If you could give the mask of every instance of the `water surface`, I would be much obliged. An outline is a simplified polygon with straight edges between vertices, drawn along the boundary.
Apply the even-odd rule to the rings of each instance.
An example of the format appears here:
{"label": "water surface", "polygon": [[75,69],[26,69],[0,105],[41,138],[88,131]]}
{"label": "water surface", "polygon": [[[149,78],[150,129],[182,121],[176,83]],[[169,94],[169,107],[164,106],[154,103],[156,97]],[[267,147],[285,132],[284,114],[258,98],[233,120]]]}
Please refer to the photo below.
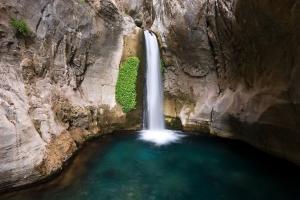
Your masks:
{"label": "water surface", "polygon": [[138,135],[124,135],[102,138],[98,141],[92,142],[77,155],[72,163],[59,177],[48,183],[39,185],[29,189],[0,196],[0,199],[19,200],[29,200],[33,199],[44,200],[117,200],[135,199],[142,200],[231,200],[279,200],[300,199],[300,168],[285,161],[274,158],[254,149],[246,144],[238,142],[205,136],[186,136],[178,142],[165,146],[158,146],[138,140]]}

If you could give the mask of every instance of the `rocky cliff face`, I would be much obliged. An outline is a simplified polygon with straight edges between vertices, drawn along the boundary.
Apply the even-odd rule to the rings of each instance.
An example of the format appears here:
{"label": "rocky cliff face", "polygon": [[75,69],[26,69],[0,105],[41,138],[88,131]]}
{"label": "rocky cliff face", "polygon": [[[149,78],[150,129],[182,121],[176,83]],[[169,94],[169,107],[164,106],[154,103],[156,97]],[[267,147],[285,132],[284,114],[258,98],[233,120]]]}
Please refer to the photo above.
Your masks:
{"label": "rocky cliff face", "polygon": [[[89,138],[122,127],[130,128],[137,124],[126,124],[126,117],[115,101],[115,88],[120,60],[127,56],[139,54],[141,40],[139,27],[150,28],[158,34],[161,44],[162,53],[166,68],[164,73],[165,107],[167,116],[180,118],[185,130],[207,131],[213,134],[244,140],[262,149],[300,164],[299,104],[300,96],[299,82],[300,68],[300,30],[297,23],[300,19],[300,6],[297,0],[282,1],[231,0],[83,0],[2,0],[0,4],[0,81],[0,190],[19,186],[38,181],[58,171],[66,160]],[[32,32],[29,36],[23,37],[16,33],[10,24],[11,18],[24,19]]]}
{"label": "rocky cliff face", "polygon": [[[0,67],[0,162],[0,190],[19,186],[40,180],[58,171],[66,160],[75,152],[85,140],[98,134],[111,132],[125,123],[125,116],[115,101],[115,86],[118,74],[119,65],[123,53],[130,50],[123,48],[123,38],[130,37],[137,37],[139,31],[136,27],[133,19],[123,14],[120,5],[113,1],[106,0],[96,1],[84,1],[74,0],[68,1],[54,0],[31,0],[17,1],[5,0],[0,2]],[[24,37],[17,33],[10,24],[12,18],[22,19],[27,23],[31,31],[29,36]],[[135,46],[131,46],[131,51],[135,51]]]}
{"label": "rocky cliff face", "polygon": [[188,1],[170,0],[161,2],[155,7],[156,15],[152,28],[161,35],[161,41],[163,57],[167,67],[165,71],[165,98],[166,115],[173,117],[179,116],[187,130],[205,130],[217,135],[244,140],[264,150],[300,164],[300,143],[299,82],[298,78],[300,67],[299,53],[300,43],[300,30],[296,23],[300,18],[300,5],[297,0],[281,1],[231,0],[206,0],[200,1],[192,0]]}

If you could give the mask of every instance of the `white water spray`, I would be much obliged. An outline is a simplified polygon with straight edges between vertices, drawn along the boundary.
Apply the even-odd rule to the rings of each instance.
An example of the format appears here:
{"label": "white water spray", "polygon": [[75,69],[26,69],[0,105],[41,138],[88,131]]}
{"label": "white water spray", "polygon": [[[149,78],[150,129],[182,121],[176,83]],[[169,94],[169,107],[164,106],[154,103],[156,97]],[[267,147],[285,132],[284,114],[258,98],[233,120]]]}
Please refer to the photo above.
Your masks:
{"label": "white water spray", "polygon": [[149,32],[150,31],[145,31],[146,49],[146,59],[147,64],[146,79],[146,100],[147,98],[146,104],[147,108],[146,113],[146,125],[148,129],[153,130],[160,130],[165,129],[164,119],[163,112],[163,101],[162,82],[161,75],[160,56],[157,39],[154,34]]}
{"label": "white water spray", "polygon": [[146,61],[147,65],[146,76],[146,108],[144,118],[144,127],[147,129],[142,131],[140,138],[147,141],[153,142],[157,145],[161,145],[170,143],[178,140],[181,136],[169,130],[166,130],[165,127],[163,111],[163,93],[162,89],[161,66],[160,55],[159,48],[156,36],[152,33],[148,31],[144,32],[146,44]]}

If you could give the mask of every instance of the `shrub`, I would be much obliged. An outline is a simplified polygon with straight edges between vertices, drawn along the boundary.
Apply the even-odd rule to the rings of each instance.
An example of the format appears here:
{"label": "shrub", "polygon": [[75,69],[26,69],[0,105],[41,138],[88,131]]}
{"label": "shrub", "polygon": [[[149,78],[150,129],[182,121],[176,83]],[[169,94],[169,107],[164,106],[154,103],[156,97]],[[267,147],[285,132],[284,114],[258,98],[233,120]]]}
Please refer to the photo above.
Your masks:
{"label": "shrub", "polygon": [[11,21],[11,23],[12,27],[16,29],[17,32],[24,36],[28,36],[30,32],[30,30],[28,26],[24,20],[20,19],[21,20],[13,18]]}
{"label": "shrub", "polygon": [[116,87],[116,101],[121,105],[122,109],[126,114],[136,108],[136,99],[137,95],[136,86],[138,71],[138,69],[140,61],[137,57],[128,57],[121,65],[117,82]]}

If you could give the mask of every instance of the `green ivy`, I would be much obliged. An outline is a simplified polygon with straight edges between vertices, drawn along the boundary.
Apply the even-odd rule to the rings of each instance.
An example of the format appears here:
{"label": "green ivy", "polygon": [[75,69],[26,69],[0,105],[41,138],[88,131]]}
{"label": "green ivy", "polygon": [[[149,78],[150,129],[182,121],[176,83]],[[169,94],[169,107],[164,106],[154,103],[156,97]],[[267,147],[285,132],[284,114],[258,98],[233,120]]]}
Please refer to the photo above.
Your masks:
{"label": "green ivy", "polygon": [[13,18],[11,21],[12,28],[13,27],[14,27],[18,33],[19,33],[24,36],[28,36],[30,32],[30,30],[28,26],[25,21],[21,19],[17,19]]}
{"label": "green ivy", "polygon": [[116,87],[116,100],[121,106],[124,112],[127,113],[131,111],[136,108],[136,99],[137,95],[136,86],[138,71],[139,64],[140,62],[139,58],[135,57],[128,57],[121,65],[117,82]]}

